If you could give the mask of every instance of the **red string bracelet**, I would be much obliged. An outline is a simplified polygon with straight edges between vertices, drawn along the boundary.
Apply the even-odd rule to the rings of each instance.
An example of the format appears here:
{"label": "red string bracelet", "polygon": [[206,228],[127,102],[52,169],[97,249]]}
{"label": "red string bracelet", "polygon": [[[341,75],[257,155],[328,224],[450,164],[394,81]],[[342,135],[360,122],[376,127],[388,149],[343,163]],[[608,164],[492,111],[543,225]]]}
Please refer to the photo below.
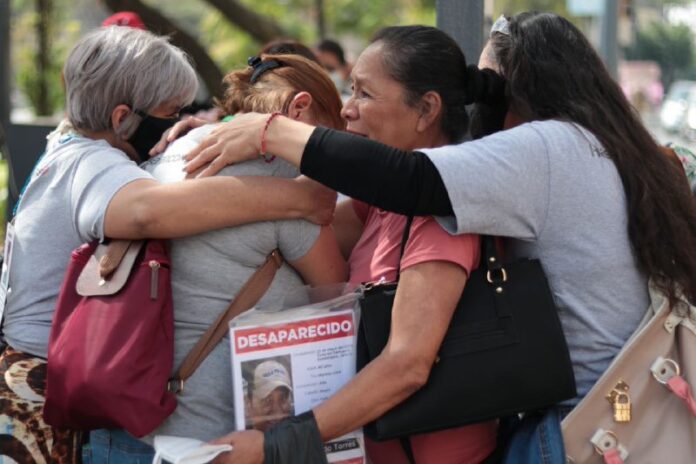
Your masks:
{"label": "red string bracelet", "polygon": [[265,162],[270,163],[275,159],[275,154],[270,157],[266,157],[267,151],[267,142],[266,138],[268,129],[272,121],[277,117],[282,115],[282,113],[276,111],[271,114],[267,119],[261,134],[260,155],[264,157]]}

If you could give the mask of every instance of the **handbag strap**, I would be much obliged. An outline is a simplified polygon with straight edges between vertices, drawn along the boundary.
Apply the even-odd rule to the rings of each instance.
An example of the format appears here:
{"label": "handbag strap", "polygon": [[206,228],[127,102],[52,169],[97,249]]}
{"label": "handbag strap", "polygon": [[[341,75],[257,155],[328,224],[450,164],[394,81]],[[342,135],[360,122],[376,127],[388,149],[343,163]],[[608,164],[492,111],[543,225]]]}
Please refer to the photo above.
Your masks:
{"label": "handbag strap", "polygon": [[401,263],[405,250],[410,234],[410,230],[413,220],[413,216],[408,216],[406,222],[403,233],[401,245],[400,250],[399,260],[397,270],[397,275],[396,280],[398,281],[400,277]]}
{"label": "handbag strap", "polygon": [[[508,279],[502,264],[499,259],[495,244],[494,237],[485,234],[481,238],[481,255],[487,268],[492,281],[489,283],[495,284],[497,279],[503,282]],[[399,258],[399,265],[397,269],[397,281],[399,280],[401,267],[401,263],[410,234],[410,231],[413,220],[413,216],[408,216],[403,233]]]}
{"label": "handbag strap", "polygon": [[260,267],[254,273],[239,291],[228,307],[199,339],[197,343],[188,354],[178,369],[173,379],[169,380],[168,390],[177,393],[183,390],[184,381],[191,376],[224,336],[227,331],[228,322],[238,315],[254,306],[263,296],[271,285],[277,270],[281,267],[283,260],[280,251],[276,249],[268,255],[264,264]]}

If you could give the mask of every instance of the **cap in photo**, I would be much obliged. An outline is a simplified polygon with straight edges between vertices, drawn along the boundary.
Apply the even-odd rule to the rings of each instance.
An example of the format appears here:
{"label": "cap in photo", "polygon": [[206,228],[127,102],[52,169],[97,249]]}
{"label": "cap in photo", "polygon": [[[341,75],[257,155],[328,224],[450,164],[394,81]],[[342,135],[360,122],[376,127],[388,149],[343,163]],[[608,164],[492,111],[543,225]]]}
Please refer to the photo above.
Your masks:
{"label": "cap in photo", "polygon": [[280,363],[276,361],[270,360],[261,363],[257,366],[254,372],[253,394],[254,400],[260,400],[265,398],[274,390],[279,387],[284,387],[292,392],[290,377],[286,368]]}

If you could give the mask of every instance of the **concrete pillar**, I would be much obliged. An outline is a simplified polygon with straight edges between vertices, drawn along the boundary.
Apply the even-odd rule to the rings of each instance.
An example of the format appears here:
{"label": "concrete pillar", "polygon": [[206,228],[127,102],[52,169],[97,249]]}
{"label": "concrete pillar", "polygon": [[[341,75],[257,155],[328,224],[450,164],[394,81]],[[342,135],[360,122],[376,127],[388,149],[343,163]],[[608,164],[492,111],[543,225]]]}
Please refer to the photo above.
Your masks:
{"label": "concrete pillar", "polygon": [[618,60],[618,45],[617,41],[618,19],[618,4],[617,0],[604,0],[605,6],[604,13],[601,20],[601,30],[600,51],[606,66],[613,77],[617,78]]}
{"label": "concrete pillar", "polygon": [[455,39],[464,52],[468,64],[474,64],[478,62],[479,56],[484,44],[483,30],[484,20],[484,0],[437,0],[436,6],[437,10],[437,27],[445,31]]}

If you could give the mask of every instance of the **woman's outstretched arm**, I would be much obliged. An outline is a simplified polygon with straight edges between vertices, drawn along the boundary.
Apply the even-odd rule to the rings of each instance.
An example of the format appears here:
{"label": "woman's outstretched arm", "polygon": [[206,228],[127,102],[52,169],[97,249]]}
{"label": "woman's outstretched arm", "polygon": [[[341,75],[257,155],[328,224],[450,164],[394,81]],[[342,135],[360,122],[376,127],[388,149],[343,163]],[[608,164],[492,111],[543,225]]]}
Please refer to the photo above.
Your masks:
{"label": "woman's outstretched arm", "polygon": [[426,155],[420,152],[407,152],[365,138],[342,132],[319,127],[315,129],[309,139],[302,155],[300,167],[302,173],[334,189],[351,197],[386,210],[407,215],[452,215],[452,207],[443,182],[435,166]]}
{"label": "woman's outstretched arm", "polygon": [[402,151],[359,136],[323,128],[317,128],[283,117],[274,118],[269,124],[269,115],[249,113],[221,125],[205,138],[201,145],[189,154],[187,172],[194,172],[205,165],[202,176],[212,175],[227,165],[257,157],[261,151],[261,142],[263,138],[266,151],[300,167],[302,172],[326,185],[352,197],[383,209],[403,214],[426,215],[452,215],[452,206],[441,177],[434,165],[423,153]]}

